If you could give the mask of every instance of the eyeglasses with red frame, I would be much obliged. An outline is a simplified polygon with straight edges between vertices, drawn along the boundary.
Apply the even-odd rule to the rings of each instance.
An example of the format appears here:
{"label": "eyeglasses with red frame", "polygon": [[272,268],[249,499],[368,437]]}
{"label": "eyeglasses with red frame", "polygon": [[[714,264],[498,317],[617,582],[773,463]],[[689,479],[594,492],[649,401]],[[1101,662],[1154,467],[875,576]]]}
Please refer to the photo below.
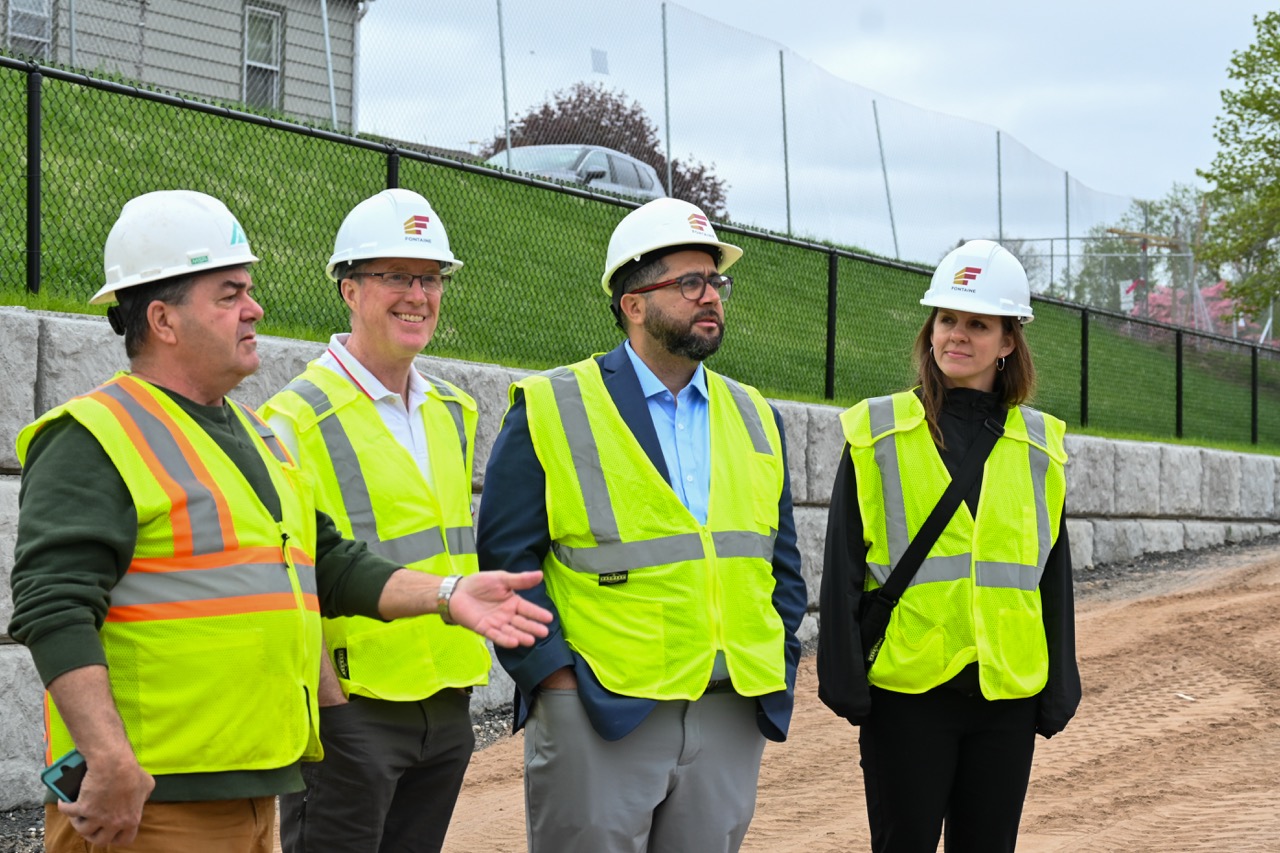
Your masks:
{"label": "eyeglasses with red frame", "polygon": [[672,286],[679,285],[681,294],[687,300],[696,302],[702,299],[708,286],[715,289],[721,301],[727,301],[732,291],[732,279],[729,275],[718,274],[704,275],[700,273],[690,273],[674,279],[662,281],[646,285],[627,291],[631,294],[641,294]]}

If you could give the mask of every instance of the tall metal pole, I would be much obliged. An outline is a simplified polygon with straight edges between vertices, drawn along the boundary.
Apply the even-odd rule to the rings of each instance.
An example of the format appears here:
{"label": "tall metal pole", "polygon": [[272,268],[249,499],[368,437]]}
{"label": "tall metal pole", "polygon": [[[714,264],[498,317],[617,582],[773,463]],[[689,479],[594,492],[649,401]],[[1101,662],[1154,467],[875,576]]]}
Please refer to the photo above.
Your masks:
{"label": "tall metal pole", "polygon": [[338,118],[332,54],[327,0],[320,0],[320,8],[322,19],[322,27],[330,106],[331,110],[331,126],[333,130],[338,130]]}
{"label": "tall metal pole", "polygon": [[505,43],[503,23],[502,0],[497,0],[498,27],[500,54],[500,64],[502,88],[504,124],[506,147],[506,168],[511,169],[511,130],[510,125],[507,80],[505,57]]}
{"label": "tall metal pole", "polygon": [[791,208],[789,174],[789,160],[787,130],[787,117],[784,52],[779,50],[780,78],[782,114],[782,134],[784,162],[784,182],[786,211],[787,233],[790,237],[792,231]]}
{"label": "tall metal pole", "polygon": [[1251,410],[1250,414],[1251,428],[1251,444],[1258,445],[1259,380],[1259,346],[1251,346]]}
{"label": "tall metal pole", "polygon": [[827,334],[825,364],[826,370],[824,388],[824,397],[829,400],[834,399],[837,322],[837,299],[839,259],[837,253],[833,250],[828,253],[828,279]]}
{"label": "tall metal pole", "polygon": [[69,63],[73,68],[77,66],[76,21],[76,8],[75,0],[68,0],[69,34]]}
{"label": "tall metal pole", "polygon": [[1081,362],[1080,367],[1080,426],[1089,426],[1089,327],[1090,313],[1086,305],[1081,312],[1080,345]]}
{"label": "tall metal pole", "polygon": [[1065,254],[1064,265],[1066,292],[1067,298],[1071,298],[1072,291],[1071,287],[1070,244],[1070,181],[1069,172],[1064,172],[1065,229]]}
{"label": "tall metal pole", "polygon": [[670,104],[670,85],[668,57],[667,5],[664,1],[661,5],[662,18],[663,66],[665,131],[666,139],[666,170],[667,190],[668,196],[674,196],[671,133]]}
{"label": "tall metal pole", "polygon": [[41,255],[42,245],[41,222],[41,182],[42,172],[41,149],[41,118],[42,112],[41,97],[42,73],[30,72],[27,81],[27,175],[26,236],[27,248],[26,278],[28,291],[34,294],[39,292],[41,281]]}
{"label": "tall metal pole", "polygon": [[901,256],[899,248],[888,175],[878,113],[877,102],[873,98],[872,103],[874,120],[883,178],[885,187],[888,210],[894,246],[894,258],[899,260]]}
{"label": "tall metal pole", "polygon": [[1004,240],[1003,225],[1003,217],[1002,174],[1001,131],[997,129],[996,134],[997,199],[998,229],[998,241],[1003,245]]}

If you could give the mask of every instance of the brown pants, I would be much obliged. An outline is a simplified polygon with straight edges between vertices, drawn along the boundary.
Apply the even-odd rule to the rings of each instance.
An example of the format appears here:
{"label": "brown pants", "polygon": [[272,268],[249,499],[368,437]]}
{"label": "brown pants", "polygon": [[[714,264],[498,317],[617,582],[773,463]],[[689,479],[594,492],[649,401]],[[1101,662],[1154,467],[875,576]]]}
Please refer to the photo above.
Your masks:
{"label": "brown pants", "polygon": [[174,853],[272,853],[274,843],[275,797],[200,802],[146,803],[136,839],[129,847],[92,845],[77,833],[66,816],[51,804],[45,805],[45,850],[50,853]]}

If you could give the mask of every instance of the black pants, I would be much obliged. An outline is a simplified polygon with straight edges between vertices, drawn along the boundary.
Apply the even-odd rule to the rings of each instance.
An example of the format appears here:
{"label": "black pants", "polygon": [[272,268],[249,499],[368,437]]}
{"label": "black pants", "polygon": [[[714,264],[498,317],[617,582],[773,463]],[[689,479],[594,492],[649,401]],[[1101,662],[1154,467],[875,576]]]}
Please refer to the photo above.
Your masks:
{"label": "black pants", "polygon": [[861,727],[859,740],[873,853],[935,853],[945,823],[945,853],[1003,853],[1014,849],[1034,751],[1037,698],[992,701],[945,687],[914,696],[872,687],[870,717]]}
{"label": "black pants", "polygon": [[321,709],[320,733],[326,755],[322,762],[301,765],[307,791],[280,796],[281,848],[288,853],[410,853],[434,853],[440,851],[474,745],[468,695],[448,687],[428,699],[415,702],[392,702],[355,697],[347,704]]}

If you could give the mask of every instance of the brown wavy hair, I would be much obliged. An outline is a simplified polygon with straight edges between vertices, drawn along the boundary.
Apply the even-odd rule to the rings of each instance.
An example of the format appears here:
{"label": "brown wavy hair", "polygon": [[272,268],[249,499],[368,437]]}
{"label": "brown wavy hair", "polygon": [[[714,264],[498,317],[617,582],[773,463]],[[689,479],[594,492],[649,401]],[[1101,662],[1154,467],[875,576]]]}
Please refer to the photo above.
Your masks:
{"label": "brown wavy hair", "polygon": [[[1012,338],[1014,350],[1006,359],[1004,369],[997,372],[993,389],[1006,409],[1022,404],[1032,399],[1036,386],[1036,373],[1032,356],[1020,322],[1014,317],[1000,317],[1003,332]],[[945,377],[932,355],[931,333],[939,309],[933,308],[917,336],[912,350],[917,372],[917,381],[929,428],[936,444],[940,447],[944,446],[938,422],[946,391]]]}

